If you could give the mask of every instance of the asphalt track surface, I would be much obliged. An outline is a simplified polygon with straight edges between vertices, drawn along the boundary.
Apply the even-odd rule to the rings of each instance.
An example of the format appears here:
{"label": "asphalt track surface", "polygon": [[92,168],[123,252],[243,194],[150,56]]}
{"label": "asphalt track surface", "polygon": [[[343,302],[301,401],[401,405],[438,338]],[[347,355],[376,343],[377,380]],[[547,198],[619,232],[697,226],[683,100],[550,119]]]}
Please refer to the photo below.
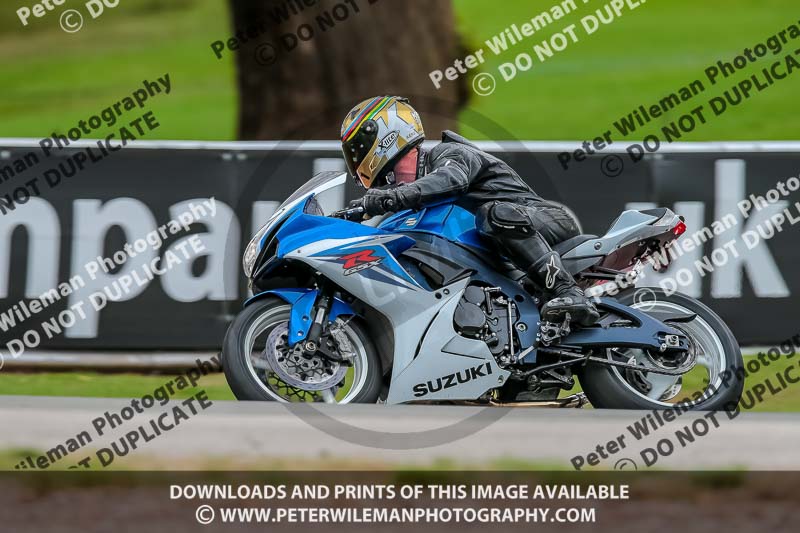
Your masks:
{"label": "asphalt track surface", "polygon": [[[538,468],[570,468],[573,456],[585,455],[623,435],[624,447],[600,460],[599,468],[646,469],[641,453],[645,448],[655,448],[658,441],[666,438],[676,447],[668,457],[661,456],[652,468],[684,470],[734,468],[773,470],[800,470],[800,454],[796,453],[800,437],[800,414],[743,413],[731,420],[726,414],[685,413],[638,441],[626,427],[649,412],[543,408],[493,408],[421,405],[415,406],[356,405],[340,406],[304,406],[300,410],[275,403],[214,402],[211,406],[138,448],[135,452],[114,462],[114,468],[125,468],[126,462],[141,454],[178,464],[186,461],[233,458],[257,462],[283,460],[301,466],[306,459],[314,460],[316,469],[326,458],[346,460],[351,464],[366,461],[387,466],[428,466],[442,458],[466,467],[478,467],[502,459],[516,459]],[[0,450],[23,449],[46,451],[85,430],[95,439],[82,452],[101,448],[180,404],[176,402],[151,408],[98,438],[91,421],[107,411],[120,412],[131,400],[75,398],[0,396]],[[675,432],[688,426],[695,428],[695,441],[682,446]]]}

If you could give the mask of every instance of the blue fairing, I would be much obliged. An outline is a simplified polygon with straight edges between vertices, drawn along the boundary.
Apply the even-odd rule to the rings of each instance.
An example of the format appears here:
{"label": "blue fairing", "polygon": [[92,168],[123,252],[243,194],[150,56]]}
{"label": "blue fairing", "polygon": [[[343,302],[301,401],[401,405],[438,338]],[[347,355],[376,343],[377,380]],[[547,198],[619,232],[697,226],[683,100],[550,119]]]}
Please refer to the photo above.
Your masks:
{"label": "blue fairing", "polygon": [[362,244],[354,243],[348,243],[341,246],[335,246],[311,255],[311,257],[317,258],[344,266],[343,257],[361,252],[368,254],[370,260],[380,261],[372,268],[359,271],[360,275],[368,279],[379,281],[400,287],[411,288],[421,288],[419,282],[415,279],[401,266],[396,257],[415,244],[414,240],[408,237],[402,237],[377,246],[369,239]]}
{"label": "blue fairing", "polygon": [[[399,232],[418,232],[443,237],[448,240],[479,249],[489,250],[476,228],[474,214],[462,208],[451,204],[443,204],[427,207],[419,211],[406,210],[389,217],[376,228],[339,219],[313,215],[304,213],[305,204],[300,204],[282,217],[283,221],[275,236],[278,240],[277,258],[282,258],[288,253],[309,244],[319,241],[321,235],[329,239],[342,239],[363,236],[373,236],[395,234]],[[388,250],[394,254],[398,254],[414,245],[414,240],[410,238],[402,238],[387,243]],[[265,247],[268,235],[265,235],[260,244]]]}
{"label": "blue fairing", "polygon": [[445,203],[424,208],[419,211],[406,210],[398,213],[385,220],[379,225],[379,229],[387,231],[420,232],[439,236],[451,241],[482,249],[487,249],[486,244],[477,231],[474,214],[458,206]]}
{"label": "blue fairing", "polygon": [[[313,320],[312,310],[319,293],[317,289],[305,289],[291,288],[266,291],[253,296],[244,303],[245,307],[255,301],[270,295],[277,296],[292,305],[289,326],[289,345],[293,346],[298,342],[305,340]],[[349,305],[335,297],[330,309],[328,318],[331,323],[341,316],[352,316],[356,314]]]}
{"label": "blue fairing", "polygon": [[[389,235],[391,233],[380,229],[335,218],[312,215],[303,213],[303,206],[297,206],[276,234],[279,241],[277,255],[280,259],[290,252],[309,244],[317,242],[322,238],[331,239],[342,239],[363,236]],[[414,244],[413,239],[401,239],[392,242],[388,249],[394,253],[398,253]]]}

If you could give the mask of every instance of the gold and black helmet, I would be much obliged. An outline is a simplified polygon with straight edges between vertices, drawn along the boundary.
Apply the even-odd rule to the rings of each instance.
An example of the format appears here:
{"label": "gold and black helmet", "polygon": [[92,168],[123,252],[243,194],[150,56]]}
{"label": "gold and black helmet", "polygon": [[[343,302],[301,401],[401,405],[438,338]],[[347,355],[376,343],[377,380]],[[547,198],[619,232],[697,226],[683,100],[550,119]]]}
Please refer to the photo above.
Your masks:
{"label": "gold and black helmet", "polygon": [[341,133],[343,154],[349,171],[359,184],[366,188],[382,185],[383,178],[406,153],[425,139],[424,132],[419,115],[409,104],[407,99],[393,96],[384,96],[365,100],[353,108],[347,115],[342,125]]}

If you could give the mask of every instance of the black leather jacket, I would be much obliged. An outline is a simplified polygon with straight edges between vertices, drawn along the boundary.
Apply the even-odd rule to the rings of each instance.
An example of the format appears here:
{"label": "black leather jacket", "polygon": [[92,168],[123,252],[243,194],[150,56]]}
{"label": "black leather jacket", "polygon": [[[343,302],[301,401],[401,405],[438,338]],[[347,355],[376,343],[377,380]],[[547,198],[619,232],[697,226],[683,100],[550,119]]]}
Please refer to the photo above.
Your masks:
{"label": "black leather jacket", "polygon": [[503,201],[529,205],[548,203],[535,193],[519,175],[505,162],[479,149],[465,138],[451,131],[444,131],[442,135],[442,143],[429,150],[421,150],[419,163],[418,178],[414,183],[404,186],[410,189],[404,207],[416,208],[458,195],[457,205],[474,212],[483,204],[492,201]]}

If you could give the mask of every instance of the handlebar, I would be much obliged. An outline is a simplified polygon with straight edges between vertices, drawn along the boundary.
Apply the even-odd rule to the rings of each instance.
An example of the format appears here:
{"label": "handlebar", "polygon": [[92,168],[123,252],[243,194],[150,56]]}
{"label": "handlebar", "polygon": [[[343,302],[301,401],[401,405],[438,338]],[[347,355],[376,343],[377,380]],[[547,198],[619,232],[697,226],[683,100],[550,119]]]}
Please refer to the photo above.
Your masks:
{"label": "handlebar", "polygon": [[330,216],[336,218],[341,218],[346,220],[350,220],[358,218],[362,218],[365,213],[365,208],[362,206],[358,206],[333,212],[332,212]]}
{"label": "handlebar", "polygon": [[[336,218],[342,218],[348,220],[356,219],[357,218],[361,219],[366,212],[364,205],[355,205],[357,206],[337,211],[331,213],[330,216]],[[382,205],[386,212],[394,212],[396,207],[395,201],[391,198],[383,198]]]}

